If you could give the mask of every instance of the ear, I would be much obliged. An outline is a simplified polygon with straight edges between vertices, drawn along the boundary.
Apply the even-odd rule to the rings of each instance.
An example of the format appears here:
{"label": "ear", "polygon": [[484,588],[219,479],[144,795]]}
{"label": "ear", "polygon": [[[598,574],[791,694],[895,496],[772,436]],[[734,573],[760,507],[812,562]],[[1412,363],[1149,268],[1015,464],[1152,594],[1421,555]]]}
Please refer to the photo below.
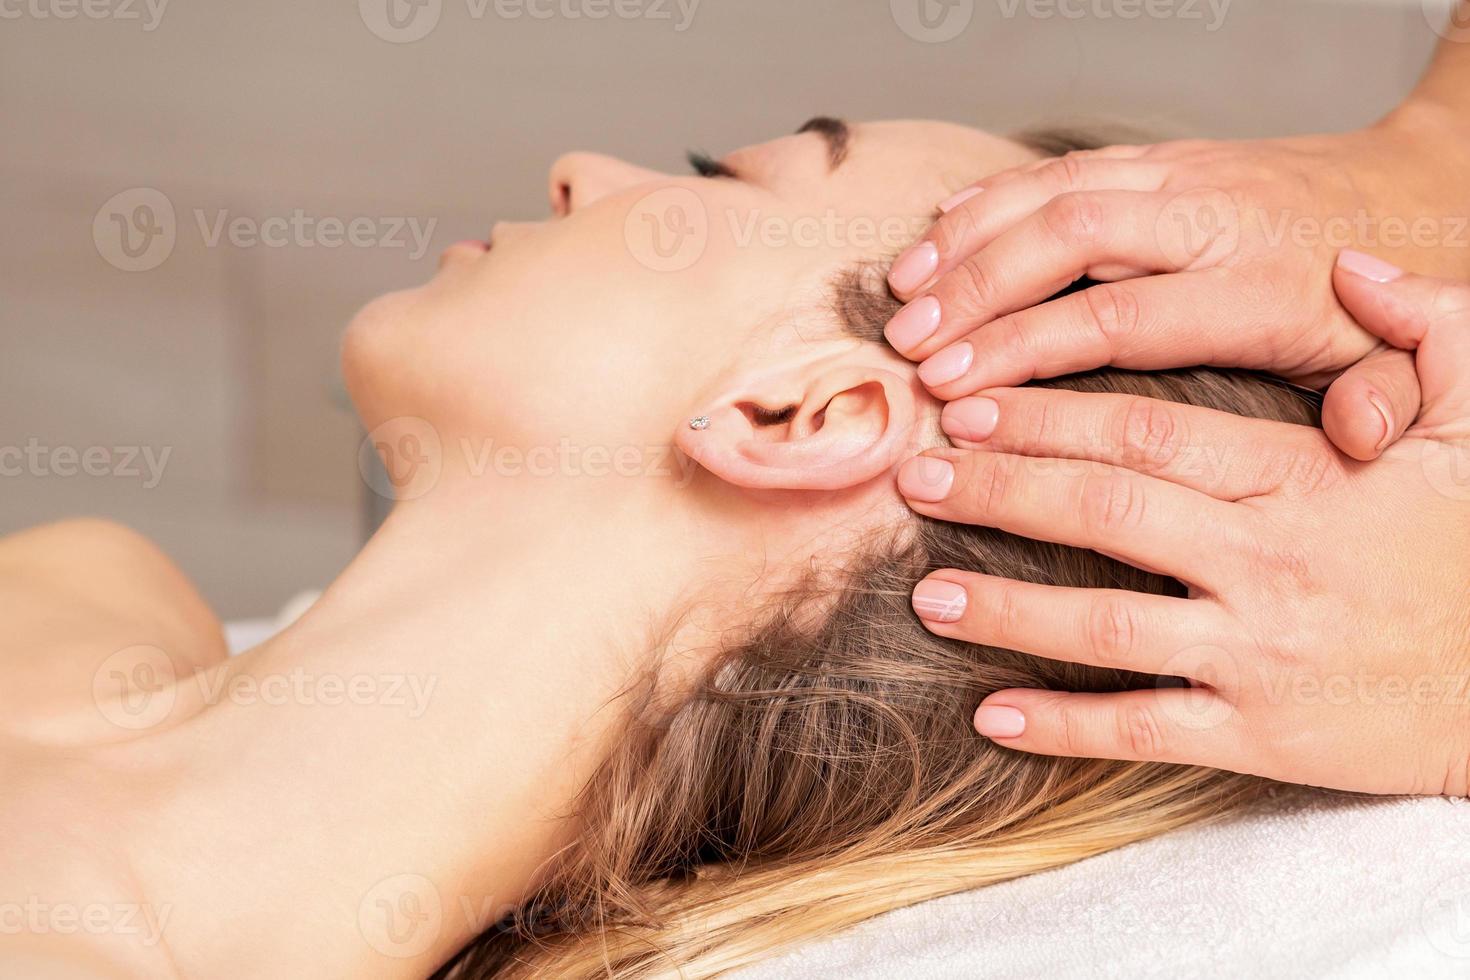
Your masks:
{"label": "ear", "polygon": [[709,417],[709,426],[697,430],[682,421],[676,440],[678,448],[710,472],[733,485],[754,489],[837,490],[858,486],[882,475],[916,452],[915,431],[922,394],[915,381],[882,364],[845,363],[841,358],[773,369],[740,379],[697,413]]}

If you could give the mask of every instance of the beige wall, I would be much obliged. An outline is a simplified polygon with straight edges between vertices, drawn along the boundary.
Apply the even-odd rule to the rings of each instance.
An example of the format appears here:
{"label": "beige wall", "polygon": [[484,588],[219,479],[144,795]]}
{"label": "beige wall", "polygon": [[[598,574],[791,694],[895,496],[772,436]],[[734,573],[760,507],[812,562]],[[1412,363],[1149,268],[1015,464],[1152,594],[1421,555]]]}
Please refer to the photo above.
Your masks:
{"label": "beige wall", "polygon": [[[53,453],[44,473],[0,476],[0,532],[75,513],[107,514],[140,527],[176,555],[226,617],[267,612],[297,589],[324,584],[359,543],[364,486],[356,468],[357,428],[336,397],[336,335],[352,310],[377,291],[426,279],[439,249],[458,238],[483,236],[494,218],[541,217],[545,166],[562,150],[591,147],[670,167],[690,144],[716,151],[785,131],[817,112],[855,117],[934,116],[1004,128],[1078,119],[1122,119],[1180,133],[1243,135],[1354,127],[1387,109],[1412,82],[1435,40],[1418,4],[1233,0],[1214,24],[1221,0],[1190,2],[1205,20],[1046,17],[1050,0],[956,0],[969,25],[948,42],[917,40],[900,29],[904,0],[700,0],[686,24],[677,0],[442,0],[437,27],[415,44],[380,39],[352,0],[172,0],[153,23],[159,0],[91,0],[91,10],[122,16],[58,18],[84,0],[0,0],[0,215],[0,447],[140,447],[170,457],[156,487],[146,477],[63,475]],[[298,209],[315,218],[438,221],[429,252],[416,260],[403,248],[252,247],[208,240],[196,218],[289,216]],[[108,213],[94,238],[94,219],[116,193],[140,186],[164,194],[177,214],[175,248],[157,269],[126,273],[108,262]],[[557,10],[596,10],[599,2],[646,16],[572,19]],[[1114,0],[1066,0],[1076,9],[1125,9]],[[496,15],[530,7],[554,12],[550,19]]]}

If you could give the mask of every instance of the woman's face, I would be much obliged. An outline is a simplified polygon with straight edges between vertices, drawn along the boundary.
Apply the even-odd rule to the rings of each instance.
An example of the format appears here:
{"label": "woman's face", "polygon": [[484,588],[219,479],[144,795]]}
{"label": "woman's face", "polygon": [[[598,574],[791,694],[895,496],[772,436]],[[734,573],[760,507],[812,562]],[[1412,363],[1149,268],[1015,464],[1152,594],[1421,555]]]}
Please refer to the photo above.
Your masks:
{"label": "woman's face", "polygon": [[1031,150],[969,128],[933,122],[882,122],[845,127],[829,124],[737,151],[721,159],[718,175],[666,174],[594,154],[571,154],[555,162],[550,175],[553,217],[540,223],[498,223],[488,243],[457,244],[442,255],[437,274],[423,286],[382,296],[364,308],[350,325],[343,354],[349,388],[369,430],[407,416],[430,422],[441,439],[524,450],[567,443],[608,448],[662,446],[732,370],[783,355],[816,337],[829,341],[841,331],[830,308],[829,285],[834,276],[862,260],[888,259],[922,231],[939,200],[971,180],[1034,157]]}

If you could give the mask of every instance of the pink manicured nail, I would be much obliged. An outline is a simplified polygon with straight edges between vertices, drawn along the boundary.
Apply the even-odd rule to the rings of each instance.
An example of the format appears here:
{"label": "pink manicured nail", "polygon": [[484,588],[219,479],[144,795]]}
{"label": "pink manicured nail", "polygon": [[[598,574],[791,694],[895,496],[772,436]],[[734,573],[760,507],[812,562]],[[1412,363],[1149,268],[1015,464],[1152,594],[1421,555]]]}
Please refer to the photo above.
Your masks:
{"label": "pink manicured nail", "polygon": [[1013,738],[1025,733],[1025,717],[1018,709],[1006,706],[991,706],[981,705],[975,713],[974,725],[979,734],[991,738]]}
{"label": "pink manicured nail", "polygon": [[927,295],[906,305],[893,317],[885,328],[885,337],[896,350],[903,352],[913,349],[926,340],[937,330],[941,320],[942,312],[939,299]]}
{"label": "pink manicured nail", "polygon": [[924,620],[939,623],[953,623],[962,619],[967,603],[967,593],[962,587],[953,583],[939,580],[924,580],[915,587],[912,594],[912,606],[917,615]]}
{"label": "pink manicured nail", "polygon": [[977,186],[971,186],[960,191],[943,201],[937,206],[939,211],[946,214],[982,192],[984,188]]}
{"label": "pink manicured nail", "polygon": [[1396,280],[1404,275],[1404,271],[1392,264],[1365,253],[1349,249],[1345,249],[1339,253],[1338,264],[1340,268],[1379,283],[1388,283]]}
{"label": "pink manicured nail", "polygon": [[991,398],[973,397],[958,400],[947,404],[942,411],[941,426],[944,432],[952,438],[965,441],[978,442],[989,438],[998,424],[999,404]]}
{"label": "pink manicured nail", "polygon": [[946,384],[963,376],[971,367],[974,357],[974,352],[971,344],[962,342],[940,351],[922,363],[918,369],[918,375],[925,385],[932,388]]}
{"label": "pink manicured nail", "polygon": [[909,460],[900,470],[897,482],[901,495],[912,501],[934,503],[944,500],[949,494],[955,475],[954,467],[949,461],[941,458],[922,456]]}
{"label": "pink manicured nail", "polygon": [[890,271],[888,279],[890,285],[895,292],[902,293],[915,291],[933,276],[939,264],[939,254],[936,244],[926,241],[911,247],[902,253],[895,261]]}

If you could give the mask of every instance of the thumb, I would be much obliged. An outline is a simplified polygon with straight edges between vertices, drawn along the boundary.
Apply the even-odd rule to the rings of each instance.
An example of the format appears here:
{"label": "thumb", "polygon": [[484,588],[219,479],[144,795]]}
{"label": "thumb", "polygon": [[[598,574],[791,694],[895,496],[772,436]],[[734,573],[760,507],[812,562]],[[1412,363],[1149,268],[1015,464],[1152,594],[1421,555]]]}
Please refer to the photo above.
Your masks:
{"label": "thumb", "polygon": [[1321,420],[1323,429],[1334,444],[1350,457],[1362,461],[1374,460],[1392,443],[1398,440],[1420,414],[1421,396],[1414,355],[1391,345],[1383,344],[1345,372],[1328,388],[1322,406]]}
{"label": "thumb", "polygon": [[1339,301],[1364,329],[1399,348],[1417,351],[1416,367],[1423,399],[1422,425],[1442,425],[1470,420],[1470,283],[1413,275],[1374,257],[1351,250],[1341,251],[1334,273],[1334,285]]}

